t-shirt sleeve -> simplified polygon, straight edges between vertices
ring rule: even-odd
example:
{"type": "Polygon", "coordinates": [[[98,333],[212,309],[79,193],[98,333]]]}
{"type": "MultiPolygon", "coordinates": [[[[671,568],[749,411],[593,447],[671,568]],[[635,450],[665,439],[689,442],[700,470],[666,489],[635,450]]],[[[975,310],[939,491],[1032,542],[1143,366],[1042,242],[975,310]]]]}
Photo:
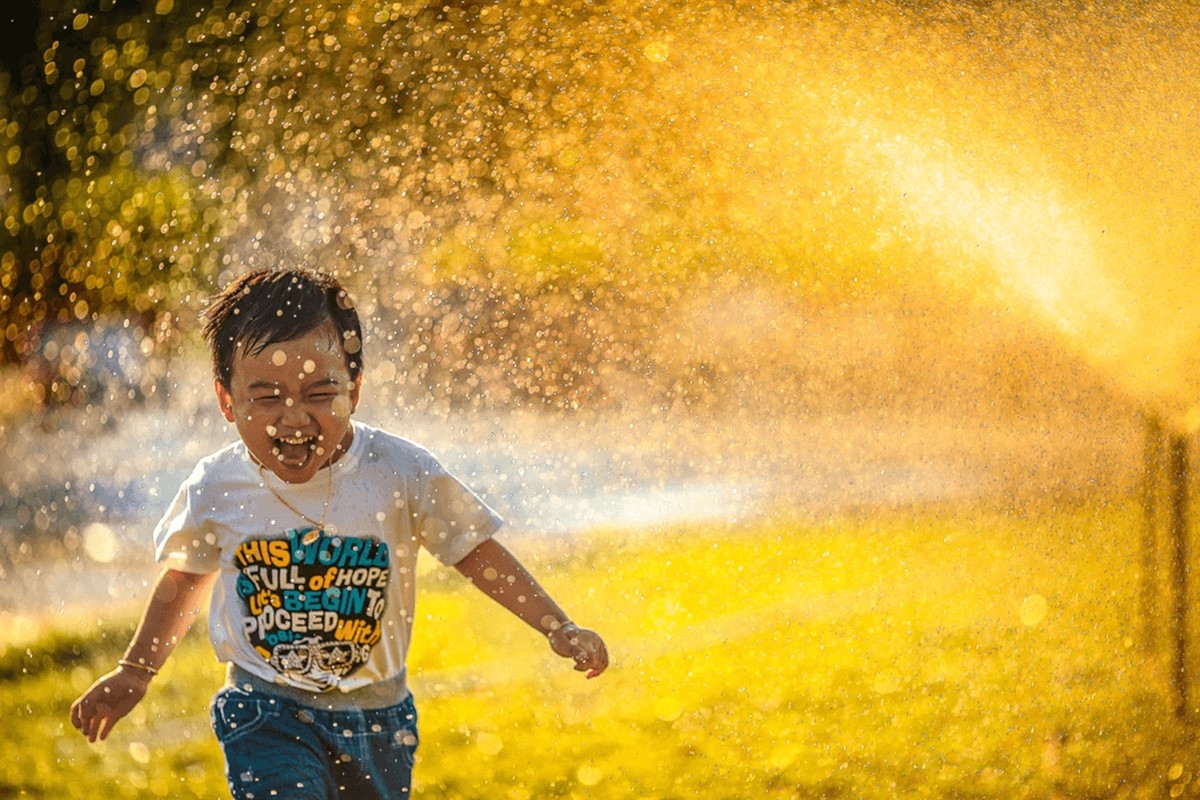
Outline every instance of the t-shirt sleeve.
{"type": "Polygon", "coordinates": [[[195,513],[198,486],[201,470],[199,466],[177,491],[171,504],[157,524],[153,533],[156,561],[166,568],[192,573],[202,574],[214,572],[219,568],[219,549],[216,544],[216,538],[207,521],[195,513]]]}
{"type": "Polygon", "coordinates": [[[503,524],[502,518],[479,497],[449,472],[434,458],[430,457],[425,466],[418,504],[419,511],[415,520],[421,544],[443,564],[450,565],[458,563],[482,542],[492,536],[503,524]]]}

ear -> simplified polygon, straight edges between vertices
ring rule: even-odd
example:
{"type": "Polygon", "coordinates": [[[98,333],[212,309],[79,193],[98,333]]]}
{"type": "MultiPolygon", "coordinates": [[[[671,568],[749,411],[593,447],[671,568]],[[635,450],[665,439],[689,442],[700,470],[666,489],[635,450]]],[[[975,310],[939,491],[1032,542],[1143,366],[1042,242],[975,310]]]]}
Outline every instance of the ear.
{"type": "Polygon", "coordinates": [[[351,414],[355,411],[359,402],[363,377],[361,370],[354,381],[349,394],[351,405],[351,414]]]}
{"type": "Polygon", "coordinates": [[[214,382],[214,389],[220,410],[224,417],[229,422],[234,422],[233,401],[231,394],[226,386],[218,378],[214,382]]]}

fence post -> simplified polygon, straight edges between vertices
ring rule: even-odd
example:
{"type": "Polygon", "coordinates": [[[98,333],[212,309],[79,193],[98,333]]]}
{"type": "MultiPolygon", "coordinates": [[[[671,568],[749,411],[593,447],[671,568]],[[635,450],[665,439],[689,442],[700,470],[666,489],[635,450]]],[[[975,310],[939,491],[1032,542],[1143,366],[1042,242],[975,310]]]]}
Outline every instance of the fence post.
{"type": "Polygon", "coordinates": [[[1142,646],[1145,653],[1152,653],[1158,641],[1159,609],[1158,595],[1162,587],[1160,577],[1160,512],[1159,501],[1161,489],[1163,460],[1163,430],[1157,416],[1149,415],[1145,417],[1145,436],[1143,456],[1142,508],[1141,575],[1139,598],[1142,627],[1142,646]]]}
{"type": "Polygon", "coordinates": [[[1171,682],[1175,691],[1175,712],[1177,717],[1186,717],[1189,712],[1188,647],[1188,513],[1188,490],[1189,478],[1187,437],[1175,433],[1170,439],[1169,454],[1170,506],[1170,533],[1172,544],[1172,575],[1174,586],[1173,632],[1174,636],[1171,682]]]}

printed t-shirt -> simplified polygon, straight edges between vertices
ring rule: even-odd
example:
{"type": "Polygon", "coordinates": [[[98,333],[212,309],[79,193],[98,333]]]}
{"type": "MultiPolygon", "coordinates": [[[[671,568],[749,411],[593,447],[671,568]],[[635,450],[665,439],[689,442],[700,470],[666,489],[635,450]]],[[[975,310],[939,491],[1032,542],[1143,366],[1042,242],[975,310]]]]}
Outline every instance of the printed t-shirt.
{"type": "Polygon", "coordinates": [[[286,484],[254,463],[240,440],[200,461],[181,487],[153,533],[157,560],[168,568],[195,573],[220,572],[214,588],[209,617],[210,637],[218,657],[262,679],[307,691],[352,690],[383,680],[403,682],[413,622],[417,552],[422,545],[443,564],[455,564],[501,527],[501,518],[420,446],[395,435],[355,422],[353,444],[339,460],[304,484],[286,484]],[[296,511],[316,521],[325,520],[323,532],[296,511]]]}

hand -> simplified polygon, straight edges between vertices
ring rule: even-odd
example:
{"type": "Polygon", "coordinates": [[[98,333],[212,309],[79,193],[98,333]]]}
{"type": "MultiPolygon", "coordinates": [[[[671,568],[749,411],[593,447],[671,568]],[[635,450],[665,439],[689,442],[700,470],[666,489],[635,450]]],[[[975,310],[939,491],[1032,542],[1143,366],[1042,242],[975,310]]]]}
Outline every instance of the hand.
{"type": "Polygon", "coordinates": [[[593,631],[581,628],[573,623],[568,623],[549,633],[549,643],[556,654],[565,657],[574,658],[576,671],[586,671],[589,679],[596,677],[608,667],[608,655],[606,647],[600,636],[593,631]]]}
{"type": "Polygon", "coordinates": [[[116,722],[129,713],[145,695],[152,676],[144,671],[120,667],[97,680],[71,707],[71,722],[91,742],[106,739],[116,722]]]}

